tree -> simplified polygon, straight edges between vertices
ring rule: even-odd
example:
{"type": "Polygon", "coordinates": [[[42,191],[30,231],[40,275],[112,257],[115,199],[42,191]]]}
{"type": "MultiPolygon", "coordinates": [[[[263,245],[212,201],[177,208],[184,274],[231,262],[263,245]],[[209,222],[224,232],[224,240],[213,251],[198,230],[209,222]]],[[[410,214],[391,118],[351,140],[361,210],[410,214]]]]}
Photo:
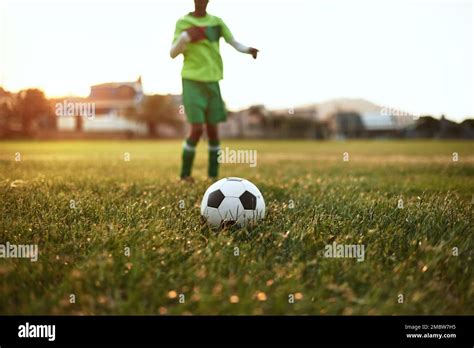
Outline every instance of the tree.
{"type": "Polygon", "coordinates": [[[9,132],[11,120],[13,116],[12,107],[13,103],[13,99],[12,94],[0,87],[0,136],[4,136],[9,132]]]}
{"type": "Polygon", "coordinates": [[[143,101],[137,108],[128,110],[127,115],[131,118],[144,123],[147,125],[149,136],[152,137],[156,136],[156,129],[159,124],[167,124],[176,126],[180,123],[178,117],[178,106],[175,104],[170,95],[151,95],[149,96],[145,96],[143,101]]]}
{"type": "Polygon", "coordinates": [[[28,90],[23,90],[18,93],[15,99],[13,107],[13,114],[20,120],[24,134],[31,134],[33,124],[40,116],[52,116],[52,111],[51,106],[42,91],[37,89],[26,89],[28,90]]]}

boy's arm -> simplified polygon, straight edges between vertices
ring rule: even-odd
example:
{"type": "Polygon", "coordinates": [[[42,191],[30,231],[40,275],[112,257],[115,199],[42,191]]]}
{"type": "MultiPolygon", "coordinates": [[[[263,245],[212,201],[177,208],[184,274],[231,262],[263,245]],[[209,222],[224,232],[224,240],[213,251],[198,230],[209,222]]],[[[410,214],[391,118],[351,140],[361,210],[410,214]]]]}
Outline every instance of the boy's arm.
{"type": "Polygon", "coordinates": [[[175,58],[184,51],[188,43],[191,42],[191,38],[188,32],[187,31],[183,31],[174,42],[170,50],[170,57],[174,59],[175,58]]]}
{"type": "Polygon", "coordinates": [[[238,51],[242,53],[251,54],[254,59],[256,59],[258,54],[259,50],[255,48],[246,46],[232,38],[228,43],[238,51]]]}
{"type": "MultiPolygon", "coordinates": [[[[196,42],[206,38],[206,33],[204,27],[198,27],[194,26],[187,29],[183,31],[179,34],[175,34],[176,38],[171,48],[170,53],[171,58],[174,58],[180,54],[183,53],[188,43],[192,42],[196,42]]],[[[177,29],[177,33],[178,31],[180,29],[177,29]]]]}
{"type": "Polygon", "coordinates": [[[222,31],[222,35],[227,43],[228,43],[238,51],[242,53],[251,54],[254,59],[256,59],[258,54],[259,50],[255,48],[246,46],[235,40],[231,32],[225,23],[221,20],[220,19],[222,31]]]}

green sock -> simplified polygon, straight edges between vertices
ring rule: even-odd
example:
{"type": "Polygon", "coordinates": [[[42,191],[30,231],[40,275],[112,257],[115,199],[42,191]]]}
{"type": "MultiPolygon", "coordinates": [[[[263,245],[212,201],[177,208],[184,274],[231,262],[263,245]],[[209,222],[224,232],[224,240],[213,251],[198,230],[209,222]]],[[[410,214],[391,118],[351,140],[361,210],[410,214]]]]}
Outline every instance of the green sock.
{"type": "Polygon", "coordinates": [[[217,140],[210,140],[208,150],[209,148],[209,157],[208,176],[211,177],[217,177],[218,175],[218,169],[219,165],[218,160],[218,153],[220,149],[220,145],[219,147],[220,142],[217,140]]]}
{"type": "Polygon", "coordinates": [[[180,173],[181,178],[185,178],[190,176],[195,156],[195,150],[197,143],[198,142],[190,139],[188,139],[183,143],[182,158],[182,162],[181,175],[180,173]]]}

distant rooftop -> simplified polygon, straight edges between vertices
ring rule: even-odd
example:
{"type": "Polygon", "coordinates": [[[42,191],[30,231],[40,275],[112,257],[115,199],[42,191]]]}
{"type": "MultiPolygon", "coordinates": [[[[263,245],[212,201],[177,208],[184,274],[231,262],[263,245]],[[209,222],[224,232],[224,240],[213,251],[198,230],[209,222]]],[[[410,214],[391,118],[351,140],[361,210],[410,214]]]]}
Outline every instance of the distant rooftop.
{"type": "Polygon", "coordinates": [[[143,97],[143,93],[141,77],[136,80],[138,81],[115,82],[111,82],[99,84],[91,86],[90,94],[88,98],[98,100],[133,100],[138,101],[143,97]]]}

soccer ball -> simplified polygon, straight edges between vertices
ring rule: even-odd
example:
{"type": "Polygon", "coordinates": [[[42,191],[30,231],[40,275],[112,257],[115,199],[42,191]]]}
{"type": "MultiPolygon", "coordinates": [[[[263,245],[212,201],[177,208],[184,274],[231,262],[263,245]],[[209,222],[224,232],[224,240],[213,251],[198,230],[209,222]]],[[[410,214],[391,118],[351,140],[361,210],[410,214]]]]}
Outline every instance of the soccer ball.
{"type": "Polygon", "coordinates": [[[263,218],[265,214],[265,203],[262,194],[254,184],[247,180],[240,178],[231,177],[219,180],[210,186],[206,191],[202,200],[201,207],[201,214],[211,226],[216,227],[235,224],[242,226],[255,222],[263,218]]]}

